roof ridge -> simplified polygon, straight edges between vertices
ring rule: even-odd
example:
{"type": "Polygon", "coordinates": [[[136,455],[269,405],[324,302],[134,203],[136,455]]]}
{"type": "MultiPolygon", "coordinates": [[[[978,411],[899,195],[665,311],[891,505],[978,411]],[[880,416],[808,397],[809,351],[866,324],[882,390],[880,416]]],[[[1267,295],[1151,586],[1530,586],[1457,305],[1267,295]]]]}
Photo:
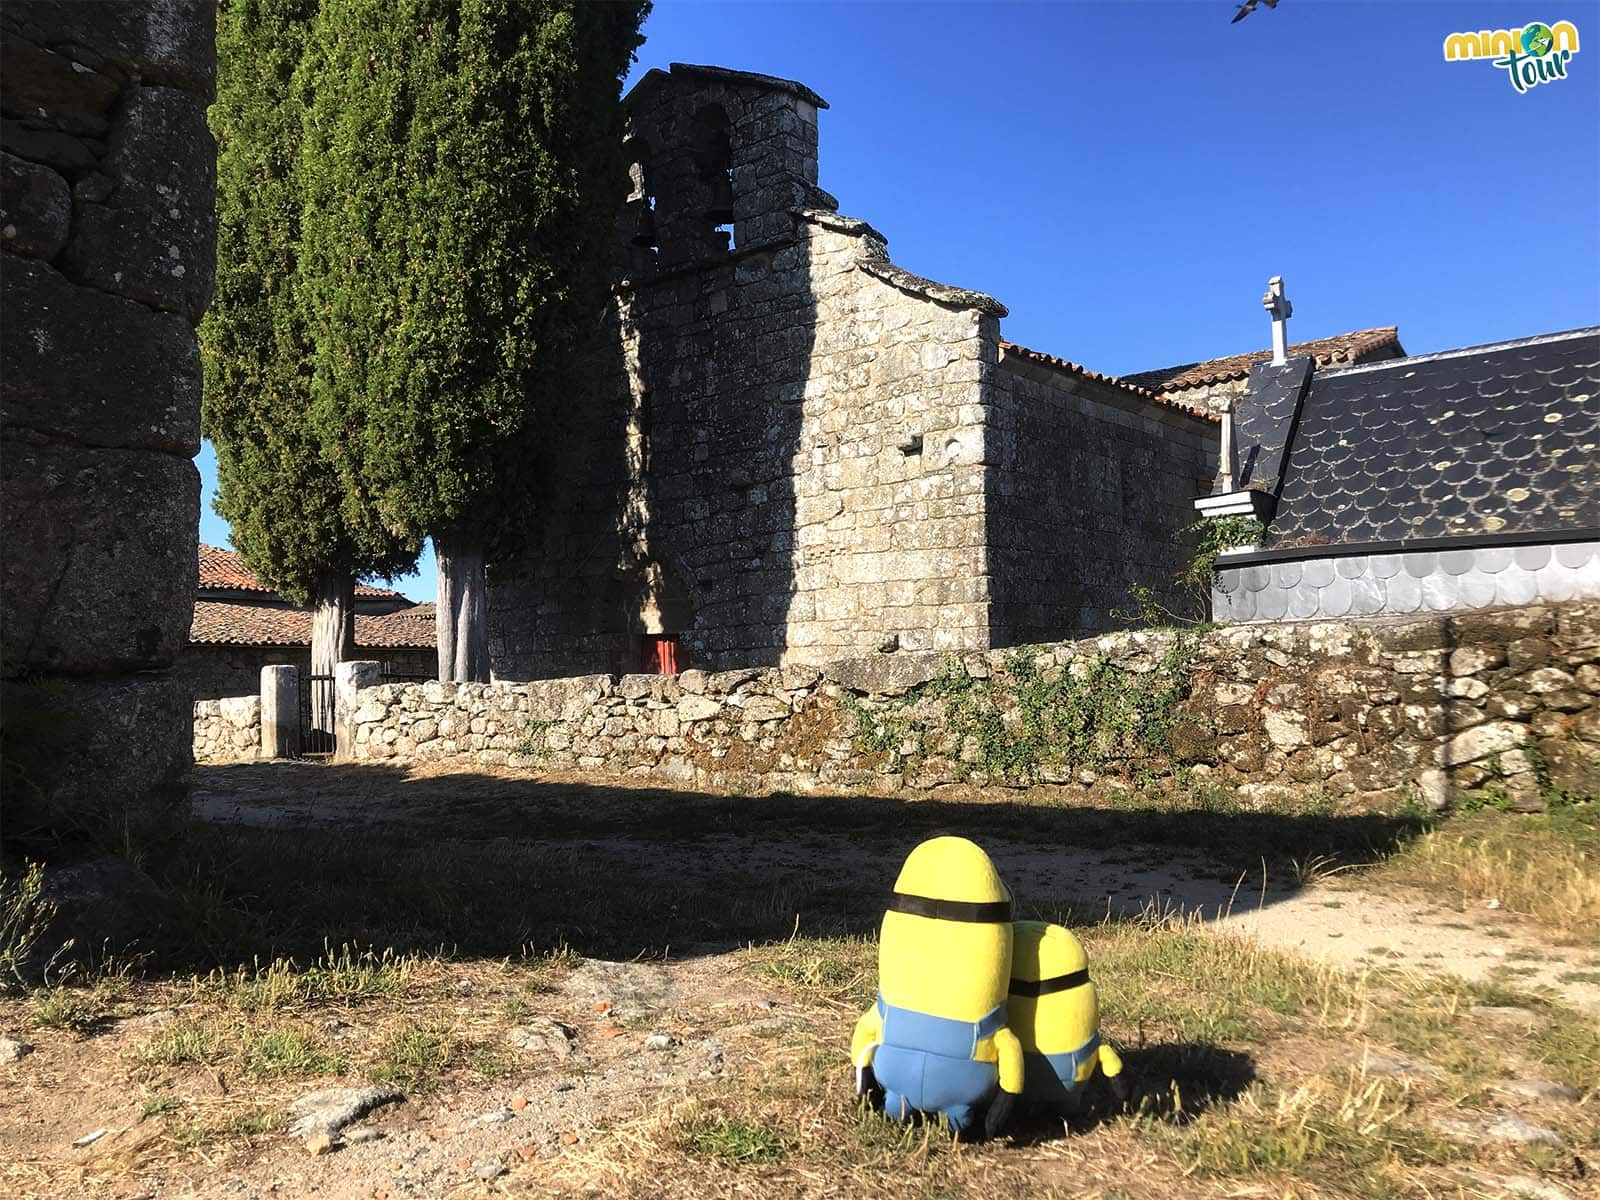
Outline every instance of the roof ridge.
{"type": "Polygon", "coordinates": [[[1600,326],[1588,326],[1558,332],[1461,347],[1369,363],[1354,363],[1319,369],[1328,372],[1336,372],[1342,375],[1364,371],[1370,371],[1440,360],[1458,356],[1540,345],[1587,336],[1600,336],[1600,326]]]}
{"type": "MultiPolygon", "coordinates": [[[[1140,381],[1157,380],[1164,385],[1192,374],[1195,378],[1187,379],[1172,390],[1203,386],[1247,376],[1253,360],[1269,359],[1272,352],[1269,347],[1153,369],[1127,373],[1123,379],[1140,381]],[[1208,367],[1218,368],[1207,372],[1208,367]]],[[[1356,354],[1361,354],[1393,342],[1398,345],[1398,325],[1386,325],[1344,332],[1290,344],[1286,349],[1290,355],[1310,353],[1315,357],[1318,347],[1328,347],[1356,354]]]]}
{"type": "Polygon", "coordinates": [[[1142,399],[1212,423],[1217,423],[1220,419],[1213,414],[1175,400],[1123,378],[1098,372],[1077,363],[1003,339],[998,343],[1002,350],[1014,352],[1031,361],[1099,382],[1111,384],[1142,399]]]}

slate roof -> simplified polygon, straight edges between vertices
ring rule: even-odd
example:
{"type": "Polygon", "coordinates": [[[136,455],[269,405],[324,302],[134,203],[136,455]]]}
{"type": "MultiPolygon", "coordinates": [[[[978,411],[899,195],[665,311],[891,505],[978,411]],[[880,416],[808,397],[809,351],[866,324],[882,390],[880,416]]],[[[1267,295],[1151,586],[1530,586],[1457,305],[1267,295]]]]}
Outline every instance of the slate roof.
{"type": "MultiPolygon", "coordinates": [[[[309,611],[236,602],[201,600],[195,603],[189,639],[190,643],[265,646],[311,646],[312,615],[309,611]]],[[[418,605],[429,610],[424,614],[408,610],[377,616],[357,615],[355,619],[355,639],[357,646],[435,648],[435,638],[432,605],[418,605]]]]}
{"type": "Polygon", "coordinates": [[[1306,390],[1283,472],[1279,501],[1261,548],[1266,550],[1455,538],[1512,541],[1534,535],[1600,530],[1600,327],[1314,373],[1306,390]]]}
{"type": "Polygon", "coordinates": [[[1102,374],[1076,363],[1003,340],[1000,345],[1003,355],[1017,357],[1027,361],[1114,387],[1147,402],[1170,408],[1212,423],[1218,423],[1219,419],[1215,414],[1169,398],[1147,388],[1129,382],[1127,378],[1120,378],[1102,374]]]}
{"type": "MultiPolygon", "coordinates": [[[[1196,363],[1184,364],[1121,376],[1123,381],[1153,391],[1169,393],[1245,377],[1254,365],[1271,360],[1271,350],[1262,350],[1196,363]]],[[[1405,354],[1398,340],[1397,326],[1390,326],[1351,332],[1326,338],[1290,345],[1286,350],[1289,357],[1311,355],[1317,368],[1365,362],[1377,357],[1396,357],[1405,354]]]]}
{"type": "MultiPolygon", "coordinates": [[[[202,589],[245,591],[274,595],[274,590],[259,581],[243,563],[239,553],[200,542],[198,549],[198,586],[202,589]]],[[[355,589],[355,596],[378,598],[404,599],[402,594],[393,590],[358,584],[355,589]]]]}

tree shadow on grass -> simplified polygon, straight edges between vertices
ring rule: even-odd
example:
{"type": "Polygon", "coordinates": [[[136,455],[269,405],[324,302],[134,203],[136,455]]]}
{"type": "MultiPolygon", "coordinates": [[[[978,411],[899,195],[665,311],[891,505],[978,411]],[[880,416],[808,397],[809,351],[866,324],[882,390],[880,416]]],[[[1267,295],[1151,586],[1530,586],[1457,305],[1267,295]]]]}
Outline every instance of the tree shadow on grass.
{"type": "Polygon", "coordinates": [[[514,956],[566,946],[588,957],[686,956],[793,935],[863,935],[875,930],[899,863],[915,844],[935,834],[958,833],[989,847],[1025,913],[1069,913],[1076,920],[1130,917],[1158,883],[1162,908],[1184,914],[1228,904],[1242,873],[1270,874],[1274,888],[1247,891],[1249,903],[1273,902],[1300,886],[1296,863],[1320,856],[1368,863],[1388,854],[1423,826],[1403,818],[1323,813],[1266,813],[1193,806],[1111,808],[966,793],[915,799],[827,795],[740,796],[477,773],[421,775],[377,765],[252,764],[199,770],[195,821],[149,857],[149,867],[175,899],[160,959],[213,965],[283,955],[306,959],[343,944],[472,957],[514,956]],[[1189,855],[1189,872],[1159,874],[1174,855],[1189,855]]]}

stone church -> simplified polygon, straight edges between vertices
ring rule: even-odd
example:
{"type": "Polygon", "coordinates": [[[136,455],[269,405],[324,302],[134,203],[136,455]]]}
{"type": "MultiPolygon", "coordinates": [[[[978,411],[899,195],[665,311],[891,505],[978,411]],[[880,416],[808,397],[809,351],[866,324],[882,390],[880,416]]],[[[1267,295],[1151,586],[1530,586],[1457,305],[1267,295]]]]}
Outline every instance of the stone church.
{"type": "Polygon", "coordinates": [[[1178,537],[1217,470],[1218,418],[1210,411],[1002,339],[1003,306],[990,296],[920,278],[890,261],[886,238],[866,222],[838,214],[836,200],[818,187],[818,95],[797,82],[718,68],[680,65],[647,74],[629,94],[633,188],[618,223],[618,286],[572,429],[535,551],[492,581],[491,656],[497,678],[819,663],[879,651],[970,651],[1094,633],[1117,626],[1136,582],[1166,598],[1188,553],[1178,537]]]}

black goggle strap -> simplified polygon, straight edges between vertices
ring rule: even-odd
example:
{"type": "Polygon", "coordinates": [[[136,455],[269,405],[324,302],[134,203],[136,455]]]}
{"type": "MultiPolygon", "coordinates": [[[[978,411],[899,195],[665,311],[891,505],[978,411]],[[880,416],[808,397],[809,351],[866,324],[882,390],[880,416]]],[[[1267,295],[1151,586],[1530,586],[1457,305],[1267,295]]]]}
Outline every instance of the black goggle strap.
{"type": "Polygon", "coordinates": [[[1010,900],[989,902],[970,902],[936,899],[896,892],[892,897],[888,907],[890,911],[940,920],[974,923],[1009,923],[1011,919],[1011,904],[1010,900]]]}
{"type": "Polygon", "coordinates": [[[1085,968],[1075,972],[1042,980],[1028,980],[1012,978],[1009,985],[1009,994],[1022,997],[1037,997],[1078,987],[1089,983],[1089,971],[1085,968]]]}

